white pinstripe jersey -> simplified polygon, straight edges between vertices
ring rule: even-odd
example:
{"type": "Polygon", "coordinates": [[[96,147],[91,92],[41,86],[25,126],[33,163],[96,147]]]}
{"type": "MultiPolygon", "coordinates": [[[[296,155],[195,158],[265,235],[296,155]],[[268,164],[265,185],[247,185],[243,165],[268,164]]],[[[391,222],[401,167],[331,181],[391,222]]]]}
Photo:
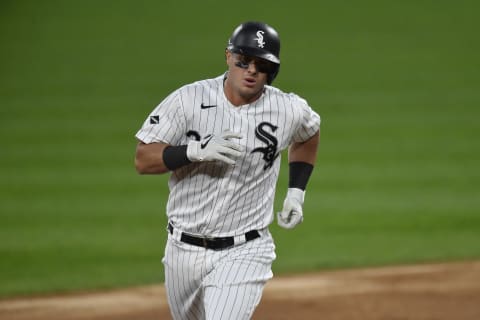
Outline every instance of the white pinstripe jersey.
{"type": "Polygon", "coordinates": [[[215,78],[199,81],[182,87],[171,94],[154,109],[135,136],[144,143],[163,142],[173,145],[186,145],[190,139],[200,139],[209,134],[218,134],[226,130],[241,133],[244,138],[233,140],[247,147],[244,155],[236,160],[236,166],[230,166],[221,162],[196,162],[173,171],[169,181],[170,194],[167,205],[167,216],[174,226],[185,232],[217,237],[238,235],[254,229],[266,228],[273,221],[273,203],[280,166],[280,152],[285,149],[292,143],[305,141],[319,130],[320,116],[310,108],[305,100],[292,93],[285,93],[278,89],[270,86],[265,86],[265,91],[259,99],[249,105],[235,106],[230,103],[225,96],[223,88],[224,75],[215,78]]]}

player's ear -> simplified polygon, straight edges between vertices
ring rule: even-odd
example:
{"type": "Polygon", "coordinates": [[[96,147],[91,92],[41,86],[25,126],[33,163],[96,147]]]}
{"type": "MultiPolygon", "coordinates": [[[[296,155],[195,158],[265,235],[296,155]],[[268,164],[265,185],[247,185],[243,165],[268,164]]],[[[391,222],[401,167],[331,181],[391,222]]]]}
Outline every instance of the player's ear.
{"type": "Polygon", "coordinates": [[[229,50],[226,49],[225,52],[225,60],[227,67],[230,67],[229,60],[232,54],[229,50]]]}
{"type": "Polygon", "coordinates": [[[228,63],[229,56],[230,57],[231,56],[231,52],[227,49],[225,51],[225,58],[228,63]]]}

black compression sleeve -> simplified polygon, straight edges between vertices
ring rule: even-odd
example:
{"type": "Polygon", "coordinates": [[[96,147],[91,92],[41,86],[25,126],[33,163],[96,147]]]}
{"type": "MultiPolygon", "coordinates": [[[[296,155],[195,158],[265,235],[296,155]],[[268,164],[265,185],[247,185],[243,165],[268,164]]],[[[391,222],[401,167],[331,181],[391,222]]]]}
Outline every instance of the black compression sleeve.
{"type": "Polygon", "coordinates": [[[311,174],[313,170],[313,165],[305,162],[290,162],[289,165],[289,188],[297,188],[303,190],[305,190],[309,179],[311,174]]]}
{"type": "Polygon", "coordinates": [[[164,149],[163,154],[163,161],[166,167],[170,170],[175,170],[186,165],[190,164],[191,162],[187,157],[186,153],[187,145],[183,145],[179,146],[168,146],[164,149]]]}

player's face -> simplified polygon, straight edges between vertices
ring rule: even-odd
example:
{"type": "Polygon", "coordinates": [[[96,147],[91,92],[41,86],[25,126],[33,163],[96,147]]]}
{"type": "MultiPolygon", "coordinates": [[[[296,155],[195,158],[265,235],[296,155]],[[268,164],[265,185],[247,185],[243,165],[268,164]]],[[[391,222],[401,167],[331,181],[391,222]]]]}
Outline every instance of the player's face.
{"type": "Polygon", "coordinates": [[[237,105],[251,103],[260,97],[267,82],[267,73],[271,71],[275,66],[271,63],[265,60],[257,58],[234,53],[227,51],[227,62],[229,69],[225,87],[225,91],[231,102],[237,105]]]}

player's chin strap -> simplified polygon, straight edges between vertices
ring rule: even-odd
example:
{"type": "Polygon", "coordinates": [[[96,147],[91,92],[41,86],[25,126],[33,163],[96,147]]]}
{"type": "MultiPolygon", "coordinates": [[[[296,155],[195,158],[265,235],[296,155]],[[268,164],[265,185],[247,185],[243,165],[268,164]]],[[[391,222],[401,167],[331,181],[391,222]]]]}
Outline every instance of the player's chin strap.
{"type": "Polygon", "coordinates": [[[303,221],[303,206],[306,186],[313,170],[313,165],[305,162],[291,162],[289,165],[290,169],[289,174],[289,186],[286,197],[284,201],[282,211],[277,213],[277,221],[278,225],[286,229],[292,229],[303,221]]]}

